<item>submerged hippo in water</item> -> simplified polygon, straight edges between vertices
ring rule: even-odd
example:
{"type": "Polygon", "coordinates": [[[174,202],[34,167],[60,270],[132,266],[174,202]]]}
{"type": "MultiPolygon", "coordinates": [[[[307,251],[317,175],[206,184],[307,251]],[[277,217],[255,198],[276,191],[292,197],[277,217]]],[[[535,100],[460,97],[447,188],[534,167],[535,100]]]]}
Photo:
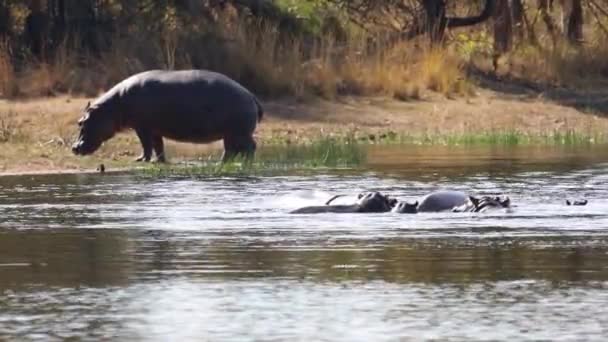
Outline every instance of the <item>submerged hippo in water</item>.
{"type": "Polygon", "coordinates": [[[467,203],[453,209],[453,212],[484,212],[491,209],[505,209],[510,208],[510,198],[506,196],[499,197],[487,196],[483,196],[479,198],[471,196],[470,195],[467,203]]]}
{"type": "Polygon", "coordinates": [[[256,97],[240,84],[224,75],[210,71],[198,70],[170,71],[155,70],[136,74],[122,81],[86,107],[83,117],[79,120],[80,132],[78,140],[72,147],[73,152],[78,155],[92,154],[106,141],[113,137],[116,133],[129,128],[134,129],[143,147],[143,154],[136,160],[141,161],[150,161],[153,150],[159,163],[165,161],[163,137],[179,141],[195,143],[207,143],[223,139],[224,147],[223,162],[239,154],[249,157],[254,154],[256,147],[253,134],[257,124],[263,118],[263,109],[256,97]]]}
{"type": "Polygon", "coordinates": [[[400,202],[396,204],[392,211],[398,213],[438,212],[445,211],[450,211],[454,208],[467,203],[469,196],[464,192],[445,190],[433,192],[425,196],[419,201],[413,203],[405,202],[400,202]]]}
{"type": "Polygon", "coordinates": [[[566,205],[569,206],[583,206],[587,205],[588,201],[585,199],[581,199],[583,200],[566,200],[566,205]]]}
{"type": "Polygon", "coordinates": [[[485,196],[479,198],[467,195],[466,193],[458,191],[443,190],[431,193],[422,198],[422,200],[413,203],[405,202],[399,202],[393,207],[392,211],[398,213],[440,212],[444,211],[461,212],[480,212],[485,211],[491,208],[506,208],[510,206],[510,199],[507,197],[501,198],[497,197],[485,196]]]}
{"type": "Polygon", "coordinates": [[[329,205],[337,196],[334,197],[327,202],[326,205],[320,206],[312,206],[300,208],[293,211],[290,213],[297,214],[335,213],[376,213],[389,212],[393,206],[397,203],[397,200],[384,195],[378,192],[369,192],[365,193],[359,194],[357,202],[351,205],[329,205]]]}

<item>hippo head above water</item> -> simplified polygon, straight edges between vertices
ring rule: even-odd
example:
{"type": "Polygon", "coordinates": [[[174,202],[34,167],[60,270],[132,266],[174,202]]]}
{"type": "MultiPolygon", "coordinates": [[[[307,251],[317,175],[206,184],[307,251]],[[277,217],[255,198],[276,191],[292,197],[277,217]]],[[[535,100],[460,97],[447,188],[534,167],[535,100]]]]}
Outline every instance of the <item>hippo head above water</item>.
{"type": "Polygon", "coordinates": [[[419,203],[418,201],[417,201],[413,203],[405,202],[399,202],[394,205],[391,211],[395,213],[411,213],[413,214],[418,212],[417,207],[418,209],[419,203]]]}
{"type": "Polygon", "coordinates": [[[386,195],[384,195],[378,192],[368,192],[364,193],[359,193],[358,198],[357,204],[360,208],[360,212],[388,212],[397,204],[397,200],[386,195]]]}
{"type": "Polygon", "coordinates": [[[391,211],[391,208],[397,204],[397,200],[388,196],[382,194],[378,192],[366,192],[358,195],[356,203],[348,205],[330,205],[331,202],[342,195],[335,196],[328,200],[325,205],[319,206],[312,206],[300,208],[293,211],[290,213],[301,214],[334,213],[382,213],[391,211]]]}
{"type": "Polygon", "coordinates": [[[107,112],[104,107],[92,106],[88,103],[84,111],[84,114],[78,122],[80,129],[78,140],[73,144],[72,149],[73,153],[77,155],[88,155],[94,153],[102,144],[104,142],[112,138],[119,129],[114,116],[107,112]]]}

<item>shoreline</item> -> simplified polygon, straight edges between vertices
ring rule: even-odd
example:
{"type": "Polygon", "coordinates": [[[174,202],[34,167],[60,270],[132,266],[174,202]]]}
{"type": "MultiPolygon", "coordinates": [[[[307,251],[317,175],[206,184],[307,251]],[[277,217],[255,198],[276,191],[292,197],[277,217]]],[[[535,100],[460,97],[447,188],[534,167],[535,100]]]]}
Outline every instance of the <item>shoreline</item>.
{"type": "MultiPolygon", "coordinates": [[[[557,134],[557,138],[589,140],[591,144],[608,142],[608,110],[601,101],[598,106],[592,106],[585,95],[564,95],[560,98],[546,93],[525,93],[517,95],[480,88],[474,97],[450,99],[435,93],[427,93],[421,100],[404,101],[383,97],[343,97],[332,100],[315,99],[304,102],[291,98],[263,102],[266,114],[256,131],[255,136],[259,146],[301,144],[322,137],[343,137],[349,135],[374,138],[391,135],[401,138],[429,137],[445,144],[466,143],[469,137],[490,137],[486,144],[502,143],[491,139],[520,139],[520,144],[526,144],[525,137],[552,143],[551,134],[557,134]]],[[[0,137],[5,136],[5,142],[0,142],[0,176],[95,173],[95,168],[102,163],[110,170],[131,170],[138,167],[133,161],[141,149],[134,132],[119,133],[91,157],[74,157],[69,148],[71,140],[77,132],[76,121],[89,98],[76,98],[61,96],[18,101],[0,100],[0,137]]],[[[222,146],[221,142],[198,145],[166,141],[167,156],[176,163],[208,156],[219,156],[222,146]]],[[[406,143],[421,143],[421,141],[400,141],[406,143]]],[[[398,139],[388,143],[400,143],[398,139]]]]}

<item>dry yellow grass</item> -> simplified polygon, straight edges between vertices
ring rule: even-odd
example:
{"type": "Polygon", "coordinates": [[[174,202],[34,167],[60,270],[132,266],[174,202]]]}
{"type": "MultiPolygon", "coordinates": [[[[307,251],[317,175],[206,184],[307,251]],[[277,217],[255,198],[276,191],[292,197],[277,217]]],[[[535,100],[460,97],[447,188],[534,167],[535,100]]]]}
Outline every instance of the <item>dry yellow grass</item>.
{"type": "MultiPolygon", "coordinates": [[[[603,35],[598,37],[592,37],[582,46],[573,46],[564,39],[551,48],[544,49],[527,44],[523,44],[503,57],[498,70],[500,74],[506,74],[531,83],[561,86],[573,88],[581,88],[591,89],[608,85],[608,38],[603,35]]],[[[486,57],[477,60],[473,63],[485,69],[489,69],[489,61],[486,57]]]]}
{"type": "Polygon", "coordinates": [[[225,25],[217,32],[193,31],[191,36],[178,38],[170,34],[155,36],[144,33],[112,38],[112,48],[96,58],[80,55],[66,42],[60,45],[53,58],[43,64],[32,60],[18,73],[13,73],[8,57],[0,55],[0,71],[6,70],[8,81],[0,80],[1,89],[11,85],[11,91],[3,90],[4,97],[33,98],[55,94],[68,94],[91,96],[136,72],[154,68],[206,68],[225,73],[239,81],[259,95],[273,97],[283,96],[335,98],[339,94],[347,94],[371,96],[382,95],[406,99],[419,97],[421,91],[429,89],[447,95],[462,93],[463,65],[456,55],[447,48],[430,49],[426,43],[413,41],[387,45],[383,43],[382,37],[373,37],[378,42],[370,49],[368,35],[351,35],[346,41],[335,42],[331,36],[318,39],[285,36],[275,26],[238,20],[230,25],[225,25]]]}

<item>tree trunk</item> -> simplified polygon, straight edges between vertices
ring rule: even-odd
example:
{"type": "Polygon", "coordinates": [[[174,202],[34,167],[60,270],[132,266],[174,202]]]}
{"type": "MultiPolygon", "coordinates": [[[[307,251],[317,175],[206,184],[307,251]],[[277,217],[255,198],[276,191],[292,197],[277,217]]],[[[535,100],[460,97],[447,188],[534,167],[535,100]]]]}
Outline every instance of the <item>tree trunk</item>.
{"type": "Polygon", "coordinates": [[[545,0],[539,0],[538,5],[539,10],[541,17],[545,24],[548,32],[551,37],[554,47],[557,43],[557,33],[558,29],[556,24],[550,13],[550,7],[552,7],[553,1],[545,0]]]}
{"type": "Polygon", "coordinates": [[[524,40],[525,36],[524,21],[525,23],[525,11],[523,5],[522,0],[513,0],[511,8],[514,34],[520,41],[524,40]]]}
{"type": "Polygon", "coordinates": [[[446,26],[447,19],[445,13],[445,0],[426,0],[423,4],[426,14],[426,22],[425,26],[424,31],[430,33],[430,38],[432,42],[440,42],[443,38],[443,36],[446,26]]]}
{"type": "Polygon", "coordinates": [[[48,17],[41,0],[34,0],[30,2],[29,9],[30,13],[27,17],[25,23],[25,34],[26,42],[32,54],[41,60],[45,60],[46,56],[45,49],[46,51],[47,43],[49,22],[48,17]]]}
{"type": "Polygon", "coordinates": [[[584,39],[583,32],[583,13],[581,0],[572,0],[572,9],[569,16],[567,36],[569,41],[573,44],[577,45],[581,45],[584,39]]]}
{"type": "Polygon", "coordinates": [[[47,3],[47,11],[50,19],[51,27],[51,40],[54,45],[56,45],[63,40],[66,31],[67,25],[66,15],[65,0],[49,0],[47,3]]]}
{"type": "Polygon", "coordinates": [[[513,25],[511,7],[509,4],[509,0],[498,0],[494,18],[494,45],[493,62],[494,70],[496,71],[498,67],[498,58],[503,54],[511,50],[513,39],[513,25]]]}
{"type": "Polygon", "coordinates": [[[0,39],[1,39],[9,35],[9,31],[10,25],[9,21],[10,19],[10,15],[6,1],[7,0],[0,0],[0,39]]]}

